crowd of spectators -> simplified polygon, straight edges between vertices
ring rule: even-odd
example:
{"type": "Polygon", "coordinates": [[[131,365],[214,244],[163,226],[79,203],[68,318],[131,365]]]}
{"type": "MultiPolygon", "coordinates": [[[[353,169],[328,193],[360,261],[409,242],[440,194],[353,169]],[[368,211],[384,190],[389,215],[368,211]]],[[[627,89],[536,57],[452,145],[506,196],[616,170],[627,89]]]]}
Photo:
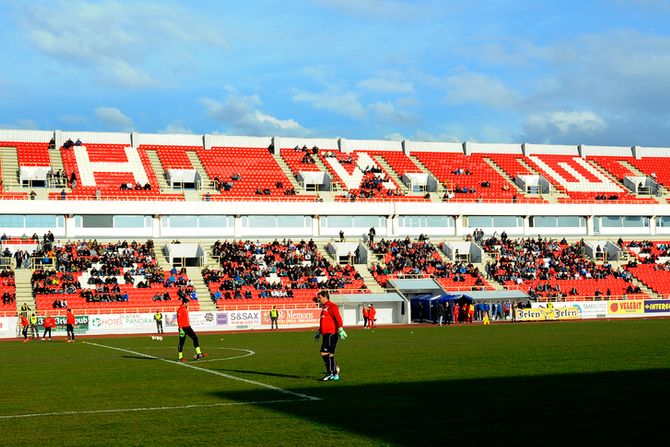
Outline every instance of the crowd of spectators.
{"type": "MultiPolygon", "coordinates": [[[[185,269],[178,271],[175,267],[169,272],[164,272],[156,263],[152,240],[145,243],[122,241],[115,243],[99,243],[95,240],[64,243],[63,244],[43,243],[32,255],[42,259],[42,267],[34,270],[31,279],[33,295],[62,295],[77,294],[89,303],[106,302],[127,302],[132,296],[132,288],[177,288],[177,296],[196,299],[195,290],[186,274],[185,269]],[[88,278],[82,283],[84,277],[88,278]]],[[[53,301],[52,308],[62,308],[64,300],[59,297],[53,301]]]]}
{"type": "Polygon", "coordinates": [[[385,286],[388,277],[412,276],[431,276],[450,280],[455,283],[471,283],[466,278],[474,278],[474,286],[478,288],[486,285],[481,275],[479,269],[471,263],[461,262],[445,262],[440,256],[435,247],[425,236],[421,235],[418,240],[412,241],[409,236],[404,239],[396,239],[390,240],[382,239],[378,242],[373,242],[370,246],[373,253],[382,259],[382,262],[374,262],[370,269],[373,275],[381,285],[385,286]]]}
{"type": "Polygon", "coordinates": [[[276,240],[271,243],[264,243],[247,241],[216,241],[212,248],[212,255],[219,258],[220,270],[204,268],[202,273],[206,284],[210,285],[213,300],[243,298],[292,297],[295,289],[339,289],[359,285],[364,288],[362,278],[351,265],[342,266],[332,263],[319,253],[313,240],[294,242],[289,239],[280,242],[276,240]]]}
{"type": "MultiPolygon", "coordinates": [[[[560,297],[579,295],[579,289],[574,285],[568,290],[562,290],[560,280],[600,280],[610,278],[619,278],[629,283],[633,280],[631,273],[622,267],[615,269],[609,261],[597,262],[586,257],[583,240],[570,244],[564,239],[560,241],[549,238],[526,238],[510,239],[504,234],[499,237],[495,235],[483,241],[482,246],[487,253],[496,255],[494,262],[487,262],[486,267],[487,278],[495,280],[504,285],[521,285],[531,281],[535,286],[529,288],[528,292],[533,298],[544,297],[560,297]]],[[[626,293],[640,293],[639,287],[630,284],[626,293]]],[[[596,288],[595,296],[613,294],[609,289],[602,291],[596,288]]]]}
{"type": "Polygon", "coordinates": [[[0,283],[2,286],[3,291],[2,296],[2,301],[3,305],[11,304],[15,302],[16,298],[15,287],[15,276],[14,271],[8,268],[4,268],[4,269],[0,271],[0,283]]]}
{"type": "Polygon", "coordinates": [[[120,190],[136,190],[134,191],[143,190],[150,190],[152,189],[150,183],[147,182],[147,183],[143,185],[138,182],[136,182],[133,186],[133,184],[129,182],[125,182],[120,184],[120,190]]]}

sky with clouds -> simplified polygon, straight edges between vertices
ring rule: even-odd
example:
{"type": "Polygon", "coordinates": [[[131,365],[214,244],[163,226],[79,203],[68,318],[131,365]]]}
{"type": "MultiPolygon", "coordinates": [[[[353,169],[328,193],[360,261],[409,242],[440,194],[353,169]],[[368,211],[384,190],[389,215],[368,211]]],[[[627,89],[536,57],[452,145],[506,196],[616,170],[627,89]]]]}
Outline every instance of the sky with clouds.
{"type": "Polygon", "coordinates": [[[0,127],[15,129],[164,132],[391,139],[572,144],[670,146],[670,0],[564,0],[560,1],[494,0],[355,0],[147,1],[7,0],[0,2],[0,38],[3,62],[0,72],[0,127]]]}

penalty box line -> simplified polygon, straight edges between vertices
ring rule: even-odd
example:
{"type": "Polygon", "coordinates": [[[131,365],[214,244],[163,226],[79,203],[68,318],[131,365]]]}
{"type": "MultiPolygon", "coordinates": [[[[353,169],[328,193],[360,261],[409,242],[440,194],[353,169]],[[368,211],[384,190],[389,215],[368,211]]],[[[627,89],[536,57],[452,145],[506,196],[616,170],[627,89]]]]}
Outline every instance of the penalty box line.
{"type": "Polygon", "coordinates": [[[272,385],[223,373],[218,371],[200,367],[187,363],[180,362],[126,349],[86,341],[83,343],[94,346],[118,351],[164,362],[189,368],[210,374],[216,375],[225,378],[249,384],[279,392],[288,395],[300,398],[302,400],[317,401],[322,399],[317,397],[292,391],[272,385]]]}

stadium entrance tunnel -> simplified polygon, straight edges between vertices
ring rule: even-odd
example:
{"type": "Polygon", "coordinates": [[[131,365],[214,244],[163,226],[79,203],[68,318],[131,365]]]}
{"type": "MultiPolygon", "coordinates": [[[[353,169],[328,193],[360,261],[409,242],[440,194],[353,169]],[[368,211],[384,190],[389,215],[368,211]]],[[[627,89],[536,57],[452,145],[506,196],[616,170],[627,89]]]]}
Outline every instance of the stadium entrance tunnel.
{"type": "Polygon", "coordinates": [[[315,383],[314,387],[290,388],[292,392],[319,397],[323,400],[277,402],[278,392],[274,390],[255,390],[251,392],[218,392],[213,394],[223,399],[244,402],[255,401],[257,406],[289,416],[298,425],[303,422],[326,426],[323,439],[301,441],[307,443],[329,444],[328,434],[337,435],[340,440],[348,434],[380,443],[398,445],[477,445],[492,443],[496,445],[608,445],[639,445],[657,440],[666,425],[667,405],[670,395],[667,379],[670,375],[670,369],[649,369],[598,373],[463,379],[438,381],[378,383],[347,383],[348,376],[339,382],[315,383]]]}

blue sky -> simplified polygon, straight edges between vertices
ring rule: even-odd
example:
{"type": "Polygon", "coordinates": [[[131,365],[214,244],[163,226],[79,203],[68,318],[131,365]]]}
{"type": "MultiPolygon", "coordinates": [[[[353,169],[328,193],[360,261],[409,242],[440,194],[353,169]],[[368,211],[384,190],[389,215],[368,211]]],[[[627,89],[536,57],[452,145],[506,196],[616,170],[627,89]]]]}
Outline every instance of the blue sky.
{"type": "Polygon", "coordinates": [[[0,2],[0,38],[3,62],[0,72],[0,127],[18,129],[209,133],[391,139],[573,144],[670,146],[670,0],[546,1],[331,0],[237,1],[5,1],[0,2]]]}

